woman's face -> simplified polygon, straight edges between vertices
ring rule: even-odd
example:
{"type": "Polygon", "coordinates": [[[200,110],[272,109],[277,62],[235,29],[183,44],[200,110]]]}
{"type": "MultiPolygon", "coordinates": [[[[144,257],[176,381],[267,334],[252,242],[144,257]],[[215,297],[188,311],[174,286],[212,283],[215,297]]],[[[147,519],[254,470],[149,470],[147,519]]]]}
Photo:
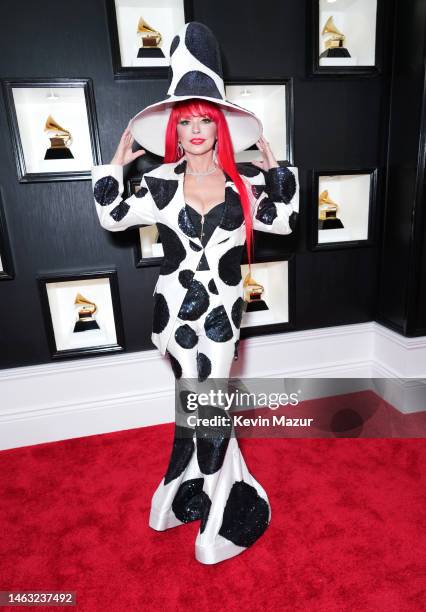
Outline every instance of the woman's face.
{"type": "Polygon", "coordinates": [[[215,122],[206,116],[183,115],[177,123],[177,128],[178,140],[185,151],[195,155],[205,153],[209,151],[214,147],[217,135],[217,127],[215,122]]]}

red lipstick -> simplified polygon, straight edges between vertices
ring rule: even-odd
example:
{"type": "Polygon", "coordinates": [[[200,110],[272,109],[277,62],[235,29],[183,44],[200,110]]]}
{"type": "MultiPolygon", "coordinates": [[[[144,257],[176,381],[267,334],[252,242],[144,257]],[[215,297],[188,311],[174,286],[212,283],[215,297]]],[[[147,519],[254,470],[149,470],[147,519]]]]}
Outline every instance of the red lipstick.
{"type": "Polygon", "coordinates": [[[197,144],[201,144],[206,141],[204,140],[206,139],[201,138],[194,138],[190,140],[191,143],[197,145],[197,144]]]}

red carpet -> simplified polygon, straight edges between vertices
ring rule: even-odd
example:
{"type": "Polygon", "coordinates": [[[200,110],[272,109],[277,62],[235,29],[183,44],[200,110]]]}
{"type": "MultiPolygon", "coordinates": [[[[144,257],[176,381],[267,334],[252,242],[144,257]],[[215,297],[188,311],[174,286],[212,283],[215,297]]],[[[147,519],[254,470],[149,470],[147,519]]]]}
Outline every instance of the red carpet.
{"type": "Polygon", "coordinates": [[[0,513],[2,530],[0,590],[76,590],[78,611],[173,610],[211,610],[219,606],[226,610],[274,610],[418,612],[426,607],[426,502],[425,485],[426,447],[423,439],[241,439],[240,444],[249,469],[269,493],[273,519],[267,531],[251,548],[234,558],[212,566],[204,566],[194,559],[194,543],[200,521],[159,533],[147,527],[151,497],[168,464],[174,425],[170,424],[33,446],[0,452],[0,463],[2,479],[0,513]]]}

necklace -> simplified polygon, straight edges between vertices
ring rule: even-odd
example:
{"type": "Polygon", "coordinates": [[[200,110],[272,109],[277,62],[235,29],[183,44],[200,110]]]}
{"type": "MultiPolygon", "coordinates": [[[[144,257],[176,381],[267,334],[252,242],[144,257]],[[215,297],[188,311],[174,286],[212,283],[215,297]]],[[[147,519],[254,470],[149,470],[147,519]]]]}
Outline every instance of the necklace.
{"type": "Polygon", "coordinates": [[[197,181],[199,181],[205,176],[207,176],[213,174],[217,169],[216,165],[213,168],[207,171],[203,172],[195,172],[197,171],[186,170],[186,174],[195,176],[197,181]]]}

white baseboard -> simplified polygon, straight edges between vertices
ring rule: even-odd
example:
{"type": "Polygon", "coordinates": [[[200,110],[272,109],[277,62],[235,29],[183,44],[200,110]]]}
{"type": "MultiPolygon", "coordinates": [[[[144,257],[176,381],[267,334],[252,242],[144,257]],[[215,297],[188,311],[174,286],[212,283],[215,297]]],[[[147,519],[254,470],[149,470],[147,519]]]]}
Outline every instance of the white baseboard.
{"type": "MultiPolygon", "coordinates": [[[[155,350],[95,357],[33,366],[0,370],[0,450],[163,423],[174,421],[174,379],[168,359],[155,350]]],[[[364,324],[332,327],[260,336],[240,341],[239,359],[234,365],[230,376],[244,378],[386,378],[390,380],[382,386],[385,399],[391,398],[393,405],[403,412],[421,411],[424,400],[426,381],[405,379],[426,379],[426,337],[406,338],[372,321],[364,324]]]]}

